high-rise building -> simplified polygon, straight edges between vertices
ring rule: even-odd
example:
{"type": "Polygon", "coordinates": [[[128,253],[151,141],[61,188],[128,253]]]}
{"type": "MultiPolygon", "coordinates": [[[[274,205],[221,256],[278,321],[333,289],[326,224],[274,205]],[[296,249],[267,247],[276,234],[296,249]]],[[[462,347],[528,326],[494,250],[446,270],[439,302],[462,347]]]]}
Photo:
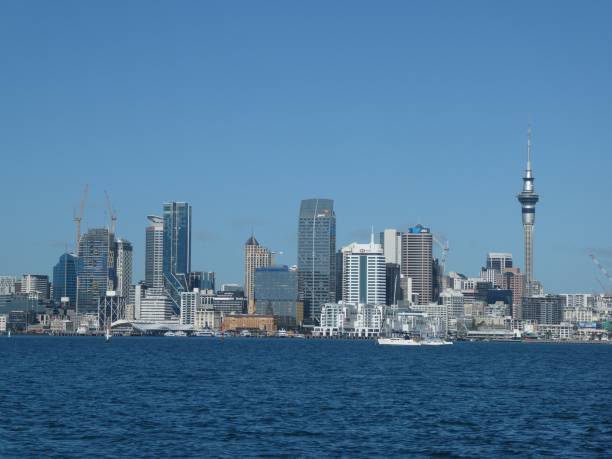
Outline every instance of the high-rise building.
{"type": "Polygon", "coordinates": [[[383,247],[385,258],[387,263],[401,264],[401,241],[402,233],[395,229],[386,229],[380,233],[380,243],[383,247]]]}
{"type": "Polygon", "coordinates": [[[181,292],[180,315],[180,323],[183,325],[193,325],[195,320],[196,311],[200,308],[201,302],[201,295],[199,289],[194,289],[193,291],[187,292],[181,292]]]}
{"type": "Polygon", "coordinates": [[[50,289],[49,279],[48,275],[32,274],[24,274],[22,278],[21,289],[21,293],[26,294],[36,294],[39,299],[49,299],[50,289]]]}
{"type": "Polygon", "coordinates": [[[163,277],[163,253],[164,241],[163,218],[157,216],[151,215],[147,217],[151,223],[146,229],[145,238],[145,284],[150,288],[163,288],[164,284],[163,277]]]}
{"type": "Polygon", "coordinates": [[[489,252],[487,255],[486,268],[502,273],[505,268],[513,268],[512,255],[513,254],[509,253],[489,252]]]}
{"type": "Polygon", "coordinates": [[[114,256],[111,252],[115,249],[114,236],[105,228],[91,229],[80,238],[78,250],[77,289],[77,306],[79,313],[92,312],[98,312],[98,301],[105,296],[107,291],[113,289],[114,283],[114,272],[111,261],[114,256]]]}
{"type": "Polygon", "coordinates": [[[273,315],[277,317],[279,322],[279,326],[284,328],[293,327],[303,321],[303,305],[298,301],[297,278],[297,270],[284,266],[270,266],[268,267],[260,267],[255,270],[255,274],[254,295],[257,314],[268,315],[273,315]]]}
{"type": "Polygon", "coordinates": [[[132,244],[126,240],[120,239],[116,241],[116,258],[115,262],[116,270],[116,283],[115,288],[117,296],[125,298],[127,300],[129,297],[129,292],[132,285],[133,259],[133,251],[132,244]]]}
{"type": "Polygon", "coordinates": [[[381,245],[374,243],[374,233],[369,244],[363,244],[353,243],[343,248],[343,301],[348,304],[362,304],[379,305],[386,304],[386,269],[385,256],[381,245]]]}
{"type": "Polygon", "coordinates": [[[10,276],[0,276],[0,295],[11,295],[17,293],[16,285],[18,282],[16,277],[10,276]]]}
{"type": "Polygon", "coordinates": [[[298,225],[298,289],[299,297],[304,305],[305,323],[314,324],[319,321],[322,305],[335,301],[336,281],[336,218],[333,206],[333,199],[308,199],[301,202],[298,225]]]}
{"type": "Polygon", "coordinates": [[[524,275],[521,273],[519,268],[514,267],[510,268],[505,268],[502,273],[503,279],[502,288],[512,290],[512,317],[515,319],[520,319],[522,314],[521,309],[522,300],[524,288],[524,275]]]}
{"type": "Polygon", "coordinates": [[[391,263],[386,263],[386,305],[397,305],[399,301],[403,299],[402,295],[401,280],[401,273],[399,264],[391,263]]]}
{"type": "Polygon", "coordinates": [[[447,315],[449,319],[455,319],[460,318],[464,316],[464,296],[461,292],[447,288],[448,289],[444,289],[440,295],[440,303],[447,307],[447,315]]]}
{"type": "Polygon", "coordinates": [[[523,190],[517,197],[522,207],[522,220],[524,231],[524,248],[525,278],[526,288],[529,295],[532,291],[533,275],[533,230],[535,222],[535,211],[536,205],[539,200],[539,195],[535,192],[534,185],[534,178],[532,174],[532,159],[531,136],[531,126],[528,130],[527,166],[523,180],[523,190]]]}
{"type": "Polygon", "coordinates": [[[74,254],[68,253],[64,253],[60,258],[58,262],[53,269],[53,300],[58,305],[61,303],[63,298],[67,298],[68,300],[65,304],[71,308],[75,308],[76,302],[77,278],[77,258],[74,254]]]}
{"type": "Polygon", "coordinates": [[[412,293],[415,297],[416,303],[421,305],[428,304],[432,301],[433,295],[433,236],[429,228],[426,228],[421,225],[416,225],[402,235],[402,247],[401,270],[403,276],[412,279],[412,293]]]}
{"type": "Polygon", "coordinates": [[[270,250],[259,244],[255,237],[251,235],[244,245],[244,276],[245,274],[244,288],[245,296],[248,302],[248,312],[251,314],[255,313],[254,291],[255,279],[255,271],[257,268],[270,266],[272,263],[272,256],[270,250]]]}
{"type": "Polygon", "coordinates": [[[197,271],[189,273],[188,283],[189,285],[189,290],[198,289],[201,291],[215,291],[215,272],[207,272],[197,271]]]}
{"type": "Polygon", "coordinates": [[[563,310],[566,299],[560,295],[542,295],[538,296],[532,296],[523,298],[522,303],[522,320],[533,320],[540,324],[544,324],[548,325],[555,324],[560,324],[563,319],[563,310]]]}
{"type": "Polygon", "coordinates": [[[191,244],[192,210],[190,205],[185,202],[171,202],[163,204],[163,271],[165,287],[175,303],[176,307],[180,307],[180,292],[188,290],[187,279],[189,272],[191,272],[191,244]]]}

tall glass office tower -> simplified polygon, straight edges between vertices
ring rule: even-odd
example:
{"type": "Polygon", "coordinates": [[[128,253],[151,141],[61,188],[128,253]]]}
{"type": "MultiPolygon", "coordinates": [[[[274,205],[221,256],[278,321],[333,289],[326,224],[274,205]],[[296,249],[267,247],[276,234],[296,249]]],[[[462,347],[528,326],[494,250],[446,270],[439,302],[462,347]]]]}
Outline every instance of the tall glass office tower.
{"type": "Polygon", "coordinates": [[[172,297],[180,303],[180,292],[188,289],[187,277],[191,269],[191,223],[192,213],[191,206],[185,202],[171,202],[163,204],[163,269],[164,281],[166,288],[172,297]]]}
{"type": "Polygon", "coordinates": [[[77,263],[77,257],[71,253],[64,253],[60,258],[58,262],[53,269],[53,299],[56,304],[60,304],[62,298],[66,297],[69,299],[67,304],[72,308],[74,308],[76,304],[77,263]]]}
{"type": "Polygon", "coordinates": [[[145,283],[147,287],[159,289],[163,288],[163,247],[164,241],[163,222],[163,218],[154,215],[150,215],[146,218],[152,223],[146,227],[145,240],[145,283]]]}
{"type": "Polygon", "coordinates": [[[333,199],[308,199],[301,202],[298,226],[298,287],[299,299],[304,303],[304,324],[315,324],[319,321],[322,304],[335,301],[336,287],[336,219],[333,207],[333,199]]]}
{"type": "Polygon", "coordinates": [[[78,279],[77,290],[78,302],[77,306],[80,313],[97,311],[99,299],[105,295],[107,290],[114,288],[115,278],[115,272],[112,260],[115,256],[111,252],[115,249],[114,236],[108,229],[91,229],[80,238],[78,250],[78,279]]]}

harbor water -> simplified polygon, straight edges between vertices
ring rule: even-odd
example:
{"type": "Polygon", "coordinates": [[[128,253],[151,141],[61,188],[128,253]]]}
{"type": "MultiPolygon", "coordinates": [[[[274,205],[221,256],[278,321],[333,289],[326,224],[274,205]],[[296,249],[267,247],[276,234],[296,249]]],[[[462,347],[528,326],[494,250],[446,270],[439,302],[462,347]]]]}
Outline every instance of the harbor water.
{"type": "Polygon", "coordinates": [[[612,445],[612,346],[508,343],[457,343],[452,346],[414,348],[376,345],[374,341],[232,338],[114,338],[107,344],[103,337],[46,337],[16,336],[0,338],[0,457],[293,457],[300,456],[323,457],[610,457],[612,445]]]}

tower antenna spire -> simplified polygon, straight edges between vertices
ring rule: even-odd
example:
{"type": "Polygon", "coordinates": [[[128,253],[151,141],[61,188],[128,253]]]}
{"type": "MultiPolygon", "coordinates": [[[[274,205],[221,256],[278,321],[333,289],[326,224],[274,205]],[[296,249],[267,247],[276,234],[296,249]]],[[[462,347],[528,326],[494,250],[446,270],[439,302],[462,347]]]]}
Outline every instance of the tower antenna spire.
{"type": "Polygon", "coordinates": [[[532,154],[531,133],[531,123],[529,123],[528,126],[528,131],[527,148],[528,152],[527,165],[527,171],[530,177],[531,174],[532,168],[532,154]]]}

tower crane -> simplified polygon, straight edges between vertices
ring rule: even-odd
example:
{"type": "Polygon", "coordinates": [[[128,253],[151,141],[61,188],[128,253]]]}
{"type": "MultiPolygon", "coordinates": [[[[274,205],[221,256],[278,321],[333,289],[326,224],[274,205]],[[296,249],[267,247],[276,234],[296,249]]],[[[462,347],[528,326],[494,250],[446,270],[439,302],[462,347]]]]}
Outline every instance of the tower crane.
{"type": "MultiPolygon", "coordinates": [[[[600,262],[596,256],[594,255],[593,251],[589,251],[589,255],[593,262],[598,268],[608,281],[612,284],[612,277],[606,269],[600,262]]],[[[604,288],[604,293],[606,293],[605,290],[604,288]]]]}
{"type": "Polygon", "coordinates": [[[110,233],[113,234],[115,233],[116,224],[117,218],[116,213],[111,204],[110,198],[108,192],[105,190],[104,192],[110,219],[111,219],[110,233]]]}
{"type": "Polygon", "coordinates": [[[78,253],[78,249],[80,241],[81,233],[81,224],[84,212],[86,202],[88,194],[89,188],[88,184],[86,184],[83,191],[80,202],[79,213],[74,212],[74,221],[76,224],[76,240],[75,253],[78,253]]]}

